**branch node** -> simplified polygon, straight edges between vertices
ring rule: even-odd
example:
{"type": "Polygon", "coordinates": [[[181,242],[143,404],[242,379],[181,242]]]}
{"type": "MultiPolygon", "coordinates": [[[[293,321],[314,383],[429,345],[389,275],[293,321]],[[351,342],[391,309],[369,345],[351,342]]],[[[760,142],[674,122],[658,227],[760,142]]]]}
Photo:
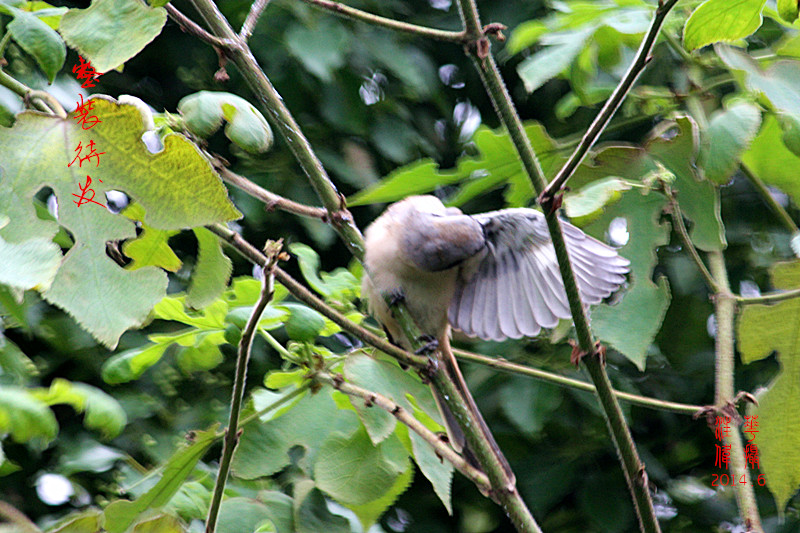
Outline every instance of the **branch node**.
{"type": "Polygon", "coordinates": [[[496,22],[487,24],[483,27],[482,32],[484,36],[491,36],[495,38],[498,42],[504,42],[506,38],[502,32],[508,28],[504,24],[496,22]]]}

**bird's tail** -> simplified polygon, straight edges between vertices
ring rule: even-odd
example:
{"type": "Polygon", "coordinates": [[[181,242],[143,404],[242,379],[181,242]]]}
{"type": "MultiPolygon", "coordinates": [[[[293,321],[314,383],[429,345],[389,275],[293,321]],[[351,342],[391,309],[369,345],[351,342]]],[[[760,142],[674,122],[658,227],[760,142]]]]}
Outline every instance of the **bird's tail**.
{"type": "MultiPolygon", "coordinates": [[[[507,484],[511,486],[515,485],[515,476],[507,460],[495,440],[479,410],[467,386],[456,360],[449,343],[449,336],[445,335],[443,339],[439,339],[439,347],[444,370],[449,378],[454,382],[461,396],[473,417],[478,423],[480,429],[492,449],[493,453],[505,472],[507,484]]],[[[443,418],[449,439],[453,447],[462,454],[470,464],[480,469],[482,468],[473,451],[468,445],[463,431],[457,419],[445,402],[436,388],[432,387],[435,400],[443,418]]]]}

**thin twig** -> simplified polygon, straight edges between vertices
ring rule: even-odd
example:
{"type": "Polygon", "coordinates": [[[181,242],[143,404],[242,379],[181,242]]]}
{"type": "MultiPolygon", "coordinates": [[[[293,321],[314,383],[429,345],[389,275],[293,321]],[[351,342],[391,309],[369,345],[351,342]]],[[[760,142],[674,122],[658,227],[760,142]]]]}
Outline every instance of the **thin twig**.
{"type": "MultiPolygon", "coordinates": [[[[550,372],[496,358],[454,348],[453,353],[461,360],[472,362],[517,375],[521,375],[562,386],[592,392],[596,391],[595,387],[590,383],[560,375],[550,372]]],[[[682,414],[693,415],[702,410],[704,406],[667,401],[612,389],[612,393],[619,399],[634,404],[650,408],[682,414]]]]}
{"type": "Polygon", "coordinates": [[[247,17],[243,24],[239,34],[240,39],[245,42],[247,42],[251,36],[257,22],[263,12],[271,0],[255,0],[252,5],[247,17]]]}
{"type": "Polygon", "coordinates": [[[713,293],[719,292],[720,288],[716,281],[707,268],[692,241],[686,228],[681,210],[674,191],[668,188],[666,192],[669,202],[669,209],[673,224],[681,240],[684,247],[687,251],[700,272],[709,290],[713,293]]]}
{"type": "Polygon", "coordinates": [[[776,303],[782,301],[795,298],[800,297],[800,288],[795,289],[770,293],[769,293],[754,297],[748,297],[736,296],[736,302],[741,305],[764,304],[776,303]]]}
{"type": "Polygon", "coordinates": [[[580,143],[552,181],[544,190],[540,197],[546,203],[554,198],[556,193],[562,189],[605,128],[623,101],[638,77],[651,59],[651,53],[664,20],[678,0],[660,0],[649,29],[644,38],[633,61],[618,85],[586,132],[580,143]]]}
{"type": "Polygon", "coordinates": [[[234,452],[240,438],[239,421],[244,395],[248,363],[255,334],[258,328],[258,323],[264,310],[273,297],[274,289],[274,279],[273,270],[276,266],[281,253],[281,242],[268,242],[265,248],[266,264],[262,266],[263,274],[262,290],[243,331],[238,346],[236,368],[232,393],[231,408],[228,426],[225,433],[219,469],[210,505],[205,529],[206,533],[214,533],[225,486],[232,462],[234,452]]]}
{"type": "Polygon", "coordinates": [[[755,175],[749,167],[741,162],[740,167],[742,172],[748,180],[754,187],[762,198],[778,217],[783,225],[794,235],[800,231],[794,221],[785,209],[777,202],[768,189],[766,185],[759,177],[755,175]]]}
{"type": "MultiPolygon", "coordinates": [[[[24,101],[29,102],[38,110],[50,114],[58,114],[57,112],[49,108],[43,100],[38,98],[31,99],[29,96],[34,92],[34,90],[20,82],[1,69],[0,70],[0,85],[7,88],[19,96],[22,97],[24,101]]],[[[61,108],[60,104],[58,107],[61,108]]]]}
{"type": "MultiPolygon", "coordinates": [[[[727,406],[734,407],[734,370],[735,364],[734,341],[734,325],[736,300],[730,289],[727,272],[722,251],[709,252],[710,267],[719,290],[714,295],[715,314],[717,327],[716,332],[715,405],[719,410],[727,406]]],[[[753,489],[754,485],[746,466],[744,449],[738,423],[727,435],[723,435],[724,443],[731,446],[729,467],[732,478],[738,482],[733,484],[740,515],[748,532],[764,533],[753,489]],[[744,483],[738,483],[740,479],[744,479],[744,483]]]]}
{"type": "Polygon", "coordinates": [[[341,3],[328,0],[301,0],[307,3],[319,8],[329,11],[339,16],[350,19],[365,22],[372,25],[436,40],[458,43],[465,43],[465,33],[461,32],[442,30],[407,23],[383,17],[359,10],[341,3]]]}
{"type": "Polygon", "coordinates": [[[195,36],[204,41],[216,47],[224,49],[236,48],[237,44],[234,39],[223,39],[211,34],[181,12],[172,3],[168,3],[164,6],[167,11],[169,17],[173,19],[181,28],[185,32],[195,36]]]}
{"type": "Polygon", "coordinates": [[[432,446],[438,456],[451,463],[456,469],[473,482],[483,491],[488,491],[490,487],[489,480],[485,474],[470,464],[434,433],[426,427],[407,410],[390,399],[380,394],[346,382],[342,375],[333,375],[322,372],[315,373],[315,378],[328,384],[346,395],[360,398],[368,405],[375,405],[388,412],[416,433],[432,446]]]}
{"type": "Polygon", "coordinates": [[[327,221],[327,211],[323,208],[306,205],[290,200],[265,189],[250,180],[231,171],[227,168],[221,165],[214,163],[215,168],[224,180],[229,183],[240,189],[251,196],[260,200],[265,204],[268,211],[272,211],[275,208],[288,212],[306,217],[327,221]]]}
{"type": "MultiPolygon", "coordinates": [[[[274,272],[276,279],[289,290],[291,294],[328,318],[338,325],[344,330],[358,338],[364,342],[377,348],[403,363],[416,368],[423,368],[427,366],[428,362],[427,358],[407,352],[360,326],[326,304],[279,267],[275,266],[274,272]]],[[[211,231],[220,236],[246,258],[255,264],[264,265],[267,258],[256,248],[235,232],[221,225],[206,226],[211,231]]]]}

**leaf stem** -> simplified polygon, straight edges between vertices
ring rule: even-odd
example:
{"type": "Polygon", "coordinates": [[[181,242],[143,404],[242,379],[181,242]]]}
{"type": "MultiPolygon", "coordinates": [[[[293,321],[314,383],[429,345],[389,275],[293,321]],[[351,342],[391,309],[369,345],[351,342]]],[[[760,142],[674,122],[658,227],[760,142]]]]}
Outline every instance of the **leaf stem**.
{"type": "Polygon", "coordinates": [[[713,293],[719,293],[720,287],[715,279],[711,274],[699,254],[690,237],[685,225],[683,215],[676,197],[676,193],[672,189],[668,188],[666,194],[669,200],[669,204],[670,214],[675,228],[681,240],[684,247],[687,251],[700,272],[709,290],[713,293]]]}
{"type": "Polygon", "coordinates": [[[376,26],[431,39],[456,43],[465,43],[465,32],[441,30],[412,24],[376,15],[330,0],[301,0],[304,2],[342,17],[367,23],[376,26]]]}
{"type": "Polygon", "coordinates": [[[205,529],[206,533],[214,533],[227,479],[230,469],[235,449],[240,437],[239,421],[244,395],[248,363],[250,356],[253,340],[258,328],[258,323],[264,310],[273,297],[274,289],[274,279],[273,270],[276,266],[280,254],[281,242],[268,242],[265,247],[266,263],[262,267],[264,276],[260,295],[247,322],[238,345],[235,375],[232,393],[231,406],[228,426],[225,431],[222,452],[219,469],[208,513],[205,529]]]}
{"type": "MultiPolygon", "coordinates": [[[[452,350],[460,360],[472,362],[517,375],[521,375],[562,386],[595,393],[596,388],[590,383],[528,366],[459,349],[452,350]]],[[[612,389],[612,393],[619,399],[636,405],[680,414],[693,415],[701,410],[704,406],[667,401],[612,389]]]]}
{"type": "Polygon", "coordinates": [[[562,189],[605,128],[623,101],[638,77],[650,61],[653,48],[663,23],[666,17],[678,0],[660,0],[650,26],[641,44],[633,61],[627,71],[586,132],[581,141],[568,160],[561,168],[556,176],[546,188],[540,197],[545,199],[554,198],[556,193],[562,189]]]}
{"type": "Polygon", "coordinates": [[[425,426],[407,410],[390,399],[380,394],[346,382],[344,376],[337,374],[333,375],[325,372],[317,372],[314,377],[318,380],[327,383],[337,390],[349,396],[360,398],[368,405],[375,405],[389,413],[430,444],[438,456],[450,462],[454,467],[483,491],[490,490],[490,485],[487,476],[477,468],[469,464],[465,459],[446,444],[433,432],[425,426]]]}
{"type": "Polygon", "coordinates": [[[61,106],[52,96],[45,92],[41,91],[37,91],[25,85],[6,73],[4,70],[0,69],[0,85],[7,88],[22,98],[26,102],[30,101],[31,105],[40,111],[66,118],[66,113],[61,106]]]}
{"type": "MultiPolygon", "coordinates": [[[[736,298],[731,292],[722,251],[709,252],[709,261],[712,273],[719,289],[714,296],[715,315],[717,327],[716,336],[716,351],[715,406],[719,409],[726,407],[734,408],[734,368],[735,364],[734,341],[734,325],[736,298]]],[[[763,529],[750,476],[745,461],[744,449],[738,423],[735,428],[723,441],[731,446],[729,470],[735,481],[734,489],[741,517],[748,532],[763,533],[763,529]],[[745,483],[738,483],[743,478],[745,483]]]]}

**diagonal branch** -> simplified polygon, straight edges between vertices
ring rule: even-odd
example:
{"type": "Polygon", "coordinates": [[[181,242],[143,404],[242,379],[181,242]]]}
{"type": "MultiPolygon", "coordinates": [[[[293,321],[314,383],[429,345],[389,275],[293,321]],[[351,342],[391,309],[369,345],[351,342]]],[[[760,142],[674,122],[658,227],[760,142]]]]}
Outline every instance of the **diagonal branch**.
{"type": "Polygon", "coordinates": [[[650,61],[653,47],[665,19],[678,0],[659,0],[652,22],[643,40],[631,65],[584,135],[581,141],[553,180],[541,193],[540,198],[543,205],[551,201],[564,186],[566,182],[572,175],[608,124],[629,92],[638,77],[650,61]]]}

